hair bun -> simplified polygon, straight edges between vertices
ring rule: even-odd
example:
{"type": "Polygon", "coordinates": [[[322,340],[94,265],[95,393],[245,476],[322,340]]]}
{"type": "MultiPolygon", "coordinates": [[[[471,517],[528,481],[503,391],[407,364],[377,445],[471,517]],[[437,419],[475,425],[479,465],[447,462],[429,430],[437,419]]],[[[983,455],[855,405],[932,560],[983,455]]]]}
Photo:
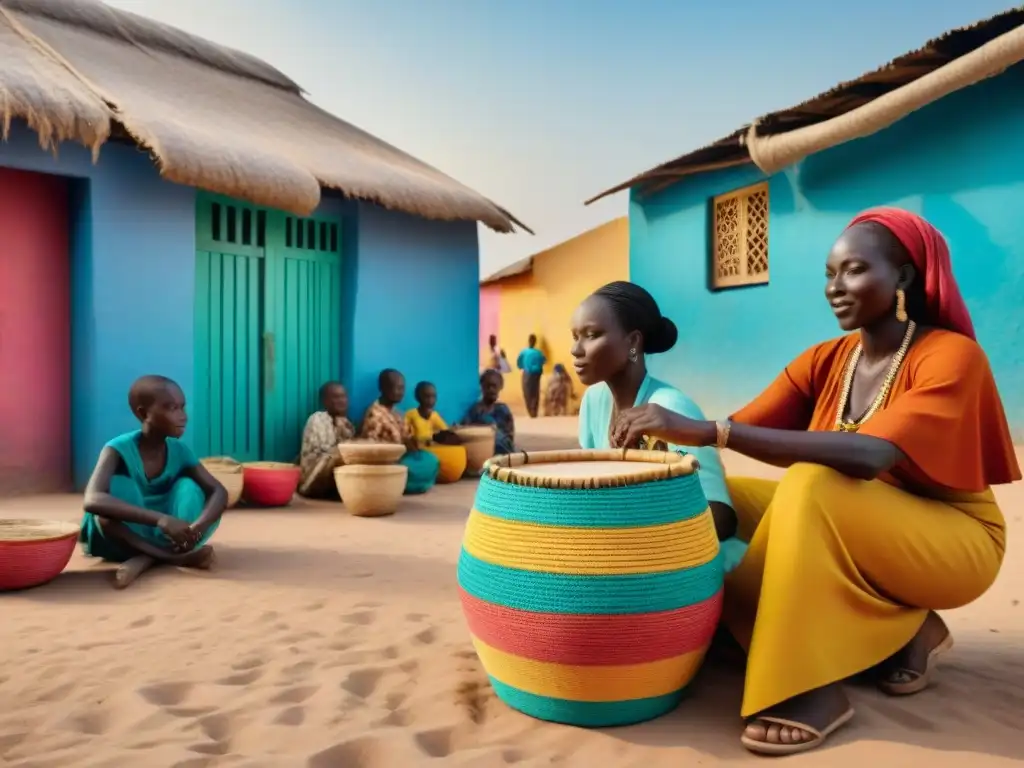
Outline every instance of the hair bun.
{"type": "Polygon", "coordinates": [[[674,347],[678,339],[678,330],[674,322],[666,317],[661,317],[657,326],[649,338],[645,339],[645,353],[655,354],[667,352],[674,347]]]}

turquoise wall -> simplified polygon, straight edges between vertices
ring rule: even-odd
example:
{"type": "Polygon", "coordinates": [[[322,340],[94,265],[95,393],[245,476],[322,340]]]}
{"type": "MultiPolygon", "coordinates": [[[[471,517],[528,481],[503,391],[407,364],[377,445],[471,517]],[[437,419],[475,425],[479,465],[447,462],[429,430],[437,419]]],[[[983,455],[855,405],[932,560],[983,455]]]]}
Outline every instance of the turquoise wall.
{"type": "MultiPolygon", "coordinates": [[[[40,149],[34,133],[16,123],[7,142],[0,141],[0,166],[72,177],[72,426],[73,475],[77,487],[82,488],[105,441],[137,426],[127,406],[127,389],[136,377],[148,373],[167,375],[181,384],[188,400],[194,388],[195,189],[162,181],[146,154],[131,146],[106,144],[96,165],[88,151],[74,144],[62,145],[58,158],[40,149]]],[[[478,262],[477,223],[429,221],[326,195],[318,213],[338,218],[343,228],[343,290],[342,379],[352,391],[352,416],[357,419],[375,395],[377,374],[382,367],[400,368],[410,380],[407,407],[412,404],[412,387],[419,378],[432,379],[439,387],[439,405],[446,418],[457,419],[477,394],[478,262]]]]}
{"type": "Polygon", "coordinates": [[[630,278],[651,290],[664,312],[680,326],[680,343],[670,353],[649,360],[654,374],[680,386],[713,417],[722,417],[757,395],[791,359],[812,344],[841,333],[824,298],[824,260],[834,240],[857,211],[876,205],[897,205],[925,216],[945,234],[951,249],[955,273],[973,317],[979,340],[988,353],[1016,440],[1024,436],[1024,160],[1024,67],[1018,65],[999,77],[954,94],[911,115],[878,134],[819,153],[769,178],[770,203],[769,244],[770,284],[714,292],[708,291],[709,205],[712,197],[765,179],[754,165],[691,177],[645,200],[633,196],[630,203],[630,278]]]}

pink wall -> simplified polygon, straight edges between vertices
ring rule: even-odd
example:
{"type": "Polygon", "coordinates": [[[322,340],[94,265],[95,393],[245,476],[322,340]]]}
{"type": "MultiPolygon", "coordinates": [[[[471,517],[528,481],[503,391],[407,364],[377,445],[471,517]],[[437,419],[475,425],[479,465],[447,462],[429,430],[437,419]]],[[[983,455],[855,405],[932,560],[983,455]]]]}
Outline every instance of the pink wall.
{"type": "Polygon", "coordinates": [[[489,285],[481,287],[480,292],[480,341],[481,355],[488,354],[488,338],[491,334],[498,335],[499,330],[501,289],[499,285],[489,285]]]}
{"type": "Polygon", "coordinates": [[[0,168],[0,436],[0,494],[67,490],[71,484],[70,417],[70,271],[68,193],[66,181],[58,177],[0,168]]]}

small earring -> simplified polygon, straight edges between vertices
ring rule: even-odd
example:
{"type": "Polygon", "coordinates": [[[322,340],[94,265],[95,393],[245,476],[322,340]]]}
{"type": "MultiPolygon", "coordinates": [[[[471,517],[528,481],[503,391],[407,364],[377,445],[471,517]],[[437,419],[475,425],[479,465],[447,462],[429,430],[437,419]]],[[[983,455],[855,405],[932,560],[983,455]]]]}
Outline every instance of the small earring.
{"type": "Polygon", "coordinates": [[[896,289],[896,319],[900,322],[907,322],[908,316],[906,309],[906,298],[904,290],[901,288],[896,289]]]}
{"type": "Polygon", "coordinates": [[[637,351],[635,348],[631,348],[629,352],[629,358],[631,362],[636,363],[638,358],[637,355],[637,351]]]}

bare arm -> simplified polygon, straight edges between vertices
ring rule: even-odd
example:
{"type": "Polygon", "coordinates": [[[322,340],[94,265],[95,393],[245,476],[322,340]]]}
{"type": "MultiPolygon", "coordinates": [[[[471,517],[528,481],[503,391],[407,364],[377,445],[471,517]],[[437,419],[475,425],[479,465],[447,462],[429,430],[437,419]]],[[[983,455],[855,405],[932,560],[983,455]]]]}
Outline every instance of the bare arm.
{"type": "Polygon", "coordinates": [[[86,512],[111,520],[128,523],[138,523],[157,527],[163,515],[125,502],[110,494],[111,481],[122,463],[122,458],[116,450],[106,446],[102,451],[85,490],[84,499],[84,508],[86,512]]]}
{"type": "Polygon", "coordinates": [[[187,468],[183,474],[193,480],[203,492],[206,498],[206,502],[198,519],[191,526],[201,533],[205,533],[212,525],[219,521],[226,507],[228,498],[226,489],[200,462],[187,468]]]}
{"type": "MultiPolygon", "coordinates": [[[[905,458],[903,454],[894,444],[882,439],[854,433],[780,430],[733,423],[730,428],[728,447],[746,456],[775,466],[786,467],[802,462],[814,463],[829,467],[855,479],[870,480],[891,469],[905,458]]],[[[714,444],[718,438],[715,423],[709,423],[710,444],[714,444]]]]}
{"type": "MultiPolygon", "coordinates": [[[[829,467],[856,479],[870,480],[889,470],[904,459],[904,455],[894,444],[882,439],[856,433],[786,430],[731,423],[727,446],[731,449],[756,460],[781,467],[803,462],[814,463],[829,467]]],[[[623,412],[619,417],[615,430],[616,445],[632,445],[644,435],[662,439],[675,444],[699,446],[715,445],[717,441],[716,422],[690,419],[656,405],[646,405],[623,412]]]]}

